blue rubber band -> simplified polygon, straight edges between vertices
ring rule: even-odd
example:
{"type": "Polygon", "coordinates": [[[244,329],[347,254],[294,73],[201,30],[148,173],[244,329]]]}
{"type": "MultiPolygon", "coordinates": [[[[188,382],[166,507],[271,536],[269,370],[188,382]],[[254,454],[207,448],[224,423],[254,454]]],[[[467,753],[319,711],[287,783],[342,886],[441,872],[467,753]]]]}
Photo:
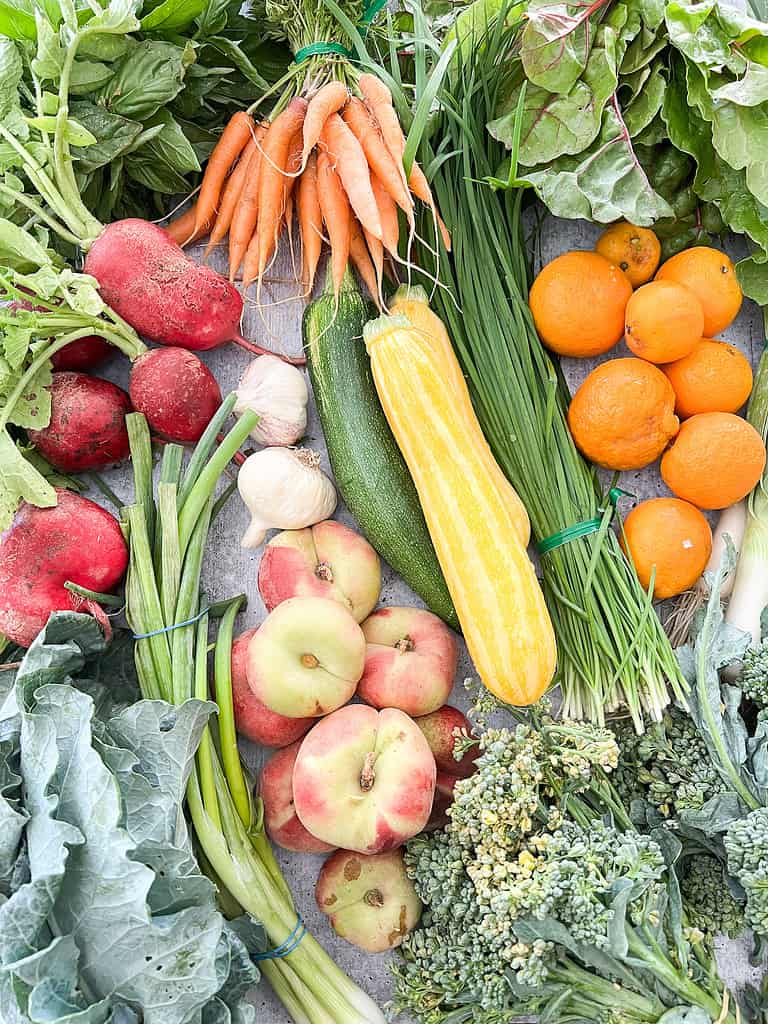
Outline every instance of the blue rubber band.
{"type": "Polygon", "coordinates": [[[307,932],[306,926],[301,916],[302,915],[298,915],[296,926],[287,938],[278,946],[271,950],[258,954],[252,956],[252,960],[257,961],[280,959],[286,957],[296,949],[307,932]]]}
{"type": "Polygon", "coordinates": [[[133,639],[137,640],[149,638],[170,632],[176,629],[195,624],[211,610],[209,605],[194,617],[184,621],[166,626],[156,630],[141,634],[133,634],[133,639]]]}

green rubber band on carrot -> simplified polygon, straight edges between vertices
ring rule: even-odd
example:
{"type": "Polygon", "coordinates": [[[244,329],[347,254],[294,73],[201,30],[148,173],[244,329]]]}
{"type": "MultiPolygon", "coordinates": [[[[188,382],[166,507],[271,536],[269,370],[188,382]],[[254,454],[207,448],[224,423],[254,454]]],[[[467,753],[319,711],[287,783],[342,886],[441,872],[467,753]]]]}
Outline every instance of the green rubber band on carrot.
{"type": "MultiPolygon", "coordinates": [[[[601,514],[591,519],[578,522],[538,542],[535,548],[540,555],[544,555],[559,547],[578,539],[588,536],[599,531],[603,521],[604,508],[601,514]]],[[[635,495],[618,487],[612,487],[607,494],[614,513],[618,502],[621,497],[636,497],[635,495]]]]}

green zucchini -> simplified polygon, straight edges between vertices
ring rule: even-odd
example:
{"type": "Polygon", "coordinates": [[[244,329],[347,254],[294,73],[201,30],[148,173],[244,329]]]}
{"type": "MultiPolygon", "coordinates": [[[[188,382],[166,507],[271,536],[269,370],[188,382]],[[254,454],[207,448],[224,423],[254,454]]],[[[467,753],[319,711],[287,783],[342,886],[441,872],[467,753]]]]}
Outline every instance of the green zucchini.
{"type": "Polygon", "coordinates": [[[315,399],[337,487],[364,535],[390,566],[424,600],[428,608],[454,628],[458,628],[458,620],[423,516],[415,487],[380,406],[362,336],[371,313],[348,271],[344,279],[337,306],[330,279],[323,295],[309,305],[303,318],[303,338],[315,399]]]}

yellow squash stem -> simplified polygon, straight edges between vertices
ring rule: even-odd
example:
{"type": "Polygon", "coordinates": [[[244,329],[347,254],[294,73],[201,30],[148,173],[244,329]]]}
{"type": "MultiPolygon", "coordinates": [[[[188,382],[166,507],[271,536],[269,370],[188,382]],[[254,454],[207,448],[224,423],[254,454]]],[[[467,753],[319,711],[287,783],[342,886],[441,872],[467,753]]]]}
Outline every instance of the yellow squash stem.
{"type": "Polygon", "coordinates": [[[397,291],[389,307],[392,314],[405,316],[416,330],[420,330],[430,339],[444,366],[447,382],[454,388],[460,412],[473,427],[467,440],[477,444],[480,455],[487,463],[490,470],[515,522],[522,544],[527,547],[531,533],[530,520],[522,501],[498,465],[480,428],[471,400],[467,383],[457,359],[445,325],[429,306],[426,291],[420,286],[403,285],[397,291]]]}
{"type": "Polygon", "coordinates": [[[543,694],[553,677],[556,661],[555,636],[544,599],[509,502],[481,445],[476,418],[467,416],[446,373],[444,359],[429,335],[402,316],[389,316],[367,323],[364,334],[374,380],[385,415],[411,473],[434,546],[454,604],[470,654],[485,686],[503,701],[520,706],[533,703],[543,694]]]}

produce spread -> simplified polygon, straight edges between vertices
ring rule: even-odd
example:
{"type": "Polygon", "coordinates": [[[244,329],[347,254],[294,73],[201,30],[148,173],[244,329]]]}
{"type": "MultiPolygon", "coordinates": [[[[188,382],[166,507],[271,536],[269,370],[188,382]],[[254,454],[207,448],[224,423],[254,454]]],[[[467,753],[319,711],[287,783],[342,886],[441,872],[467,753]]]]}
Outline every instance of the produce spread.
{"type": "Polygon", "coordinates": [[[763,967],[768,930],[768,360],[722,338],[747,303],[768,308],[768,11],[756,0],[749,13],[718,0],[475,0],[471,2],[334,0],[0,0],[0,1022],[14,1024],[269,1024],[259,986],[265,986],[294,1024],[506,1024],[768,1024],[768,972],[735,978],[726,943],[737,939],[763,967]],[[209,557],[233,541],[234,508],[256,573],[221,598],[209,557]],[[287,354],[269,326],[275,278],[287,265],[292,314],[301,308],[302,353],[287,354]],[[597,241],[540,259],[541,231],[558,218],[590,222],[597,241]],[[287,855],[308,864],[321,929],[313,934],[281,869],[287,855]],[[200,353],[249,360],[229,394],[200,353]],[[329,952],[342,940],[360,950],[366,969],[353,981],[329,952]],[[639,470],[654,475],[654,496],[641,501],[631,490],[639,470]],[[388,977],[385,1000],[365,982],[378,970],[388,977]],[[385,587],[393,573],[406,600],[393,604],[385,587]],[[127,389],[112,381],[114,366],[129,367],[127,389]],[[263,615],[246,607],[257,588],[263,615]],[[582,366],[571,388],[563,367],[582,366]]]}

